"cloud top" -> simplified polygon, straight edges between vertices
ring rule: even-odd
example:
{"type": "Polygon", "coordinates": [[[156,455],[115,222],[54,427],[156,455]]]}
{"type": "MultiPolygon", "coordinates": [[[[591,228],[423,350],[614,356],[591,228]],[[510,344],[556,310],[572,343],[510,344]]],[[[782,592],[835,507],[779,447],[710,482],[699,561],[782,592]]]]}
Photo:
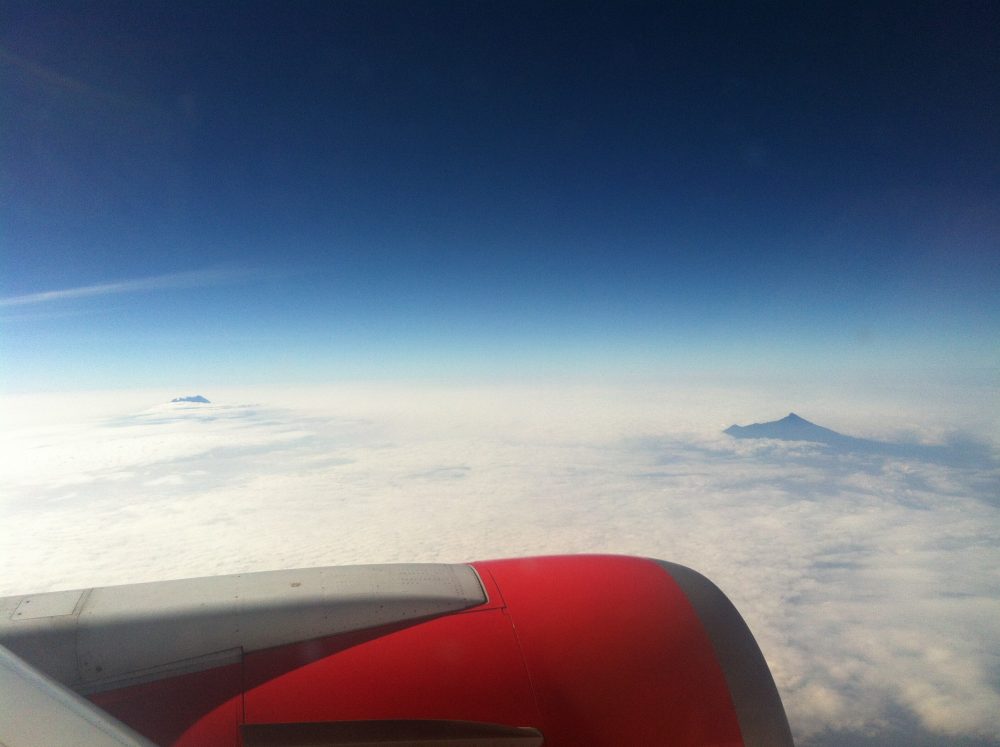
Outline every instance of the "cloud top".
{"type": "MultiPolygon", "coordinates": [[[[1000,743],[1000,597],[995,582],[1000,560],[1000,515],[993,500],[1000,487],[997,467],[977,462],[959,464],[832,449],[817,442],[727,438],[685,391],[535,390],[513,388],[339,387],[256,406],[218,391],[212,402],[181,408],[165,403],[123,416],[91,417],[5,431],[0,447],[6,458],[0,476],[0,522],[9,529],[0,595],[232,572],[346,563],[445,561],[550,553],[607,552],[659,557],[695,568],[718,584],[746,618],[772,669],[799,744],[895,744],[1000,743]]],[[[729,422],[736,397],[715,391],[707,399],[729,402],[729,422]]],[[[876,433],[883,425],[877,419],[855,431],[876,433]]],[[[108,393],[109,414],[120,407],[120,398],[108,393]]]]}

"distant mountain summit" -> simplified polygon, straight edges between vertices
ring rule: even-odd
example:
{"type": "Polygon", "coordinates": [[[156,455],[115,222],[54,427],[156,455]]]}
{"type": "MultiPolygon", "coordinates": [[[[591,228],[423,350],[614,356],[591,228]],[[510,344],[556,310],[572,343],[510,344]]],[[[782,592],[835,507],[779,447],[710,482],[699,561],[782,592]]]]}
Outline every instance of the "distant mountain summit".
{"type": "Polygon", "coordinates": [[[171,400],[171,403],[205,403],[207,404],[211,402],[204,397],[200,395],[189,396],[176,398],[171,400]]]}
{"type": "Polygon", "coordinates": [[[843,447],[856,446],[865,442],[861,440],[840,434],[832,430],[815,424],[791,412],[790,414],[780,420],[763,423],[756,423],[746,426],[732,425],[723,432],[735,438],[764,438],[795,441],[808,441],[843,447]]]}
{"type": "Polygon", "coordinates": [[[730,436],[741,439],[773,439],[789,441],[804,441],[822,444],[828,447],[835,453],[904,459],[914,459],[957,467],[991,468],[1000,462],[991,444],[968,438],[955,438],[949,443],[939,445],[914,443],[879,441],[848,436],[815,424],[802,418],[793,412],[780,420],[743,426],[734,425],[723,431],[730,436]]]}

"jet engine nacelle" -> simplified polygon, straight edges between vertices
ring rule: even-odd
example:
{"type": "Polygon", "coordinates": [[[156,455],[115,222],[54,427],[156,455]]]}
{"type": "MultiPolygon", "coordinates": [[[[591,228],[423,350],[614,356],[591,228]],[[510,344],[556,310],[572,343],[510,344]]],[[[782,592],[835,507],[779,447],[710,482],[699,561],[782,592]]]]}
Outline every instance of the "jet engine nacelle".
{"type": "Polygon", "coordinates": [[[792,741],[782,704],[767,665],[746,624],[722,592],[702,576],[683,566],[656,560],[617,556],[561,556],[476,562],[466,565],[419,564],[317,568],[132,585],[0,599],[0,654],[0,731],[0,743],[9,745],[101,743],[92,730],[108,735],[108,744],[215,745],[630,745],[790,745],[792,741]]]}

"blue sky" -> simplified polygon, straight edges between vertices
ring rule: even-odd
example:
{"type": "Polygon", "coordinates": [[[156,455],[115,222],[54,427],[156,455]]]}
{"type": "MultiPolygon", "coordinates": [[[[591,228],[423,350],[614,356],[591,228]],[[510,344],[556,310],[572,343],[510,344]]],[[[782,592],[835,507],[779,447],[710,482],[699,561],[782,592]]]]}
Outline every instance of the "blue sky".
{"type": "Polygon", "coordinates": [[[189,6],[161,3],[54,6],[7,2],[0,20],[0,386],[9,391],[232,382],[267,383],[385,377],[618,375],[742,371],[774,374],[888,376],[897,371],[996,382],[1000,325],[1000,145],[996,9],[975,5],[841,8],[823,4],[732,7],[716,5],[356,2],[189,6]]]}

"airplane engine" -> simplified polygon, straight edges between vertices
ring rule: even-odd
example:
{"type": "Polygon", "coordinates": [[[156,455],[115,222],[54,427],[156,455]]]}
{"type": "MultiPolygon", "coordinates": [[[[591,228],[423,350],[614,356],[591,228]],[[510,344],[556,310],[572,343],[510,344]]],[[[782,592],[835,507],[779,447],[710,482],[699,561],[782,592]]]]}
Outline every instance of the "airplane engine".
{"type": "Polygon", "coordinates": [[[791,745],[792,740],[780,698],[764,658],[739,613],[716,586],[689,568],[658,560],[618,556],[559,556],[475,562],[467,565],[418,564],[317,568],[132,585],[0,599],[0,644],[8,649],[8,667],[0,660],[0,742],[7,745],[100,743],[99,737],[73,738],[74,719],[110,736],[107,744],[263,745],[791,745]],[[66,741],[53,741],[52,728],[63,722],[66,741]],[[35,690],[18,697],[28,681],[35,690]]]}

